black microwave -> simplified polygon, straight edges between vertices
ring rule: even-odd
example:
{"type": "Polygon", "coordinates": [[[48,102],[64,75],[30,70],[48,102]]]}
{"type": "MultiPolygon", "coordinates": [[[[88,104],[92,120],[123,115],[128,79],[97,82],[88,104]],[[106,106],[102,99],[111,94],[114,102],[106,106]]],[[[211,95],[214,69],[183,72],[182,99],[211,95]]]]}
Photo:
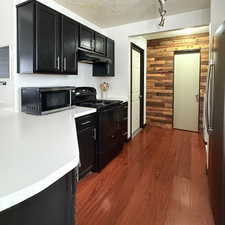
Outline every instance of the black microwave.
{"type": "Polygon", "coordinates": [[[21,96],[22,112],[29,113],[27,114],[42,115],[60,111],[71,108],[71,92],[76,88],[72,87],[27,87],[21,89],[21,96]]]}

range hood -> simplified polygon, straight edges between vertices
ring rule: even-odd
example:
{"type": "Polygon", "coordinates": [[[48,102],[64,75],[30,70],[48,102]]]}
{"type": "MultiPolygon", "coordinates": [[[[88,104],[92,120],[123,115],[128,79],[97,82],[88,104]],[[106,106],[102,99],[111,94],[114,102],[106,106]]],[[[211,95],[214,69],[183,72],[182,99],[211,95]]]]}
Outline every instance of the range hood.
{"type": "Polygon", "coordinates": [[[111,64],[112,62],[112,60],[111,59],[100,55],[96,53],[80,49],[78,51],[78,61],[85,63],[93,64],[94,63],[106,63],[111,64]]]}

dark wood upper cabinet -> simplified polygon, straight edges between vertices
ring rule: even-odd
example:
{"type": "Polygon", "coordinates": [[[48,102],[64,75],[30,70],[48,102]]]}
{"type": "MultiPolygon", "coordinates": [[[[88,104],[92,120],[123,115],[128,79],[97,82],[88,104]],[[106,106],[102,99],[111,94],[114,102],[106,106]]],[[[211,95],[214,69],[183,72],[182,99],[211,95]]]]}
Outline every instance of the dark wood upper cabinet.
{"type": "Polygon", "coordinates": [[[77,74],[77,59],[76,55],[78,44],[78,37],[79,33],[78,24],[74,21],[70,19],[42,4],[35,1],[30,1],[17,6],[17,15],[18,57],[17,67],[18,73],[35,73],[58,74],[77,74]]]}
{"type": "Polygon", "coordinates": [[[79,35],[78,37],[79,31],[79,24],[69,18],[62,16],[62,72],[68,74],[77,74],[78,72],[78,64],[77,53],[78,41],[79,35]]]}
{"type": "Polygon", "coordinates": [[[93,76],[115,76],[115,50],[114,41],[108,38],[106,38],[106,57],[107,57],[111,59],[111,63],[95,63],[93,66],[93,76]]]}
{"type": "Polygon", "coordinates": [[[35,72],[35,59],[36,55],[34,51],[35,30],[34,29],[34,15],[35,5],[32,1],[31,3],[17,6],[17,69],[18,73],[31,73],[35,72]]]}
{"type": "Polygon", "coordinates": [[[106,47],[106,38],[105,36],[100,34],[85,26],[80,24],[80,36],[79,47],[86,50],[93,51],[99,54],[104,55],[105,55],[106,47]]]}
{"type": "Polygon", "coordinates": [[[106,49],[106,37],[96,32],[95,33],[95,41],[94,39],[95,47],[95,52],[100,54],[105,55],[106,49]]]}
{"type": "Polygon", "coordinates": [[[110,64],[108,64],[107,72],[107,76],[115,76],[115,45],[114,41],[108,38],[107,39],[107,57],[111,59],[112,63],[110,64]]]}
{"type": "Polygon", "coordinates": [[[53,10],[47,7],[37,3],[36,8],[36,68],[35,72],[43,73],[60,72],[60,62],[61,58],[60,53],[60,27],[61,15],[53,10]]]}
{"type": "Polygon", "coordinates": [[[114,76],[114,41],[95,31],[85,26],[34,0],[30,0],[17,5],[17,72],[27,74],[37,73],[48,74],[66,74],[71,75],[78,74],[78,48],[90,51],[104,57],[110,58],[112,63],[95,63],[93,66],[93,76],[114,76]]]}
{"type": "Polygon", "coordinates": [[[80,25],[80,32],[79,47],[87,50],[93,51],[95,46],[94,45],[94,34],[95,32],[89,28],[81,24],[80,25]]]}

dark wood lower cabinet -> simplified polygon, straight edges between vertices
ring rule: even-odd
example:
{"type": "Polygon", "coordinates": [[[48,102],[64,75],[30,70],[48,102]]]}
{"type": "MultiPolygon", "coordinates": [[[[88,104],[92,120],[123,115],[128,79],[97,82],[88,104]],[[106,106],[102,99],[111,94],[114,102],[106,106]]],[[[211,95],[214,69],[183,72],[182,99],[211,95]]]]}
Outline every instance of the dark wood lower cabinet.
{"type": "Polygon", "coordinates": [[[76,123],[78,139],[80,154],[80,162],[79,175],[82,179],[87,173],[91,171],[94,166],[95,162],[96,148],[96,113],[81,117],[76,119],[76,123]]]}
{"type": "Polygon", "coordinates": [[[122,105],[122,137],[124,141],[127,141],[128,135],[128,102],[124,102],[122,105]]]}
{"type": "Polygon", "coordinates": [[[75,225],[75,205],[76,179],[75,169],[43,191],[31,198],[11,208],[0,213],[0,224],[3,225],[75,225]]]}
{"type": "Polygon", "coordinates": [[[77,133],[79,145],[80,155],[80,168],[79,174],[81,178],[85,176],[89,171],[99,172],[113,159],[122,151],[123,145],[127,137],[127,124],[128,106],[127,102],[115,106],[106,108],[98,110],[97,114],[92,114],[78,118],[76,120],[77,133]]]}

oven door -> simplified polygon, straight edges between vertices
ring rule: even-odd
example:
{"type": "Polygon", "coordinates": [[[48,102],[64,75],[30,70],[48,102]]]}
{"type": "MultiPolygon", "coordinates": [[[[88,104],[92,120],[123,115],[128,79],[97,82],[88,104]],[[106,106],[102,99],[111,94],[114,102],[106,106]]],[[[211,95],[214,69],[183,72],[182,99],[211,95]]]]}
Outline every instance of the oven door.
{"type": "Polygon", "coordinates": [[[41,94],[41,104],[42,114],[46,114],[55,112],[70,108],[71,106],[71,94],[70,90],[53,90],[47,89],[49,90],[42,91],[41,94]]]}

